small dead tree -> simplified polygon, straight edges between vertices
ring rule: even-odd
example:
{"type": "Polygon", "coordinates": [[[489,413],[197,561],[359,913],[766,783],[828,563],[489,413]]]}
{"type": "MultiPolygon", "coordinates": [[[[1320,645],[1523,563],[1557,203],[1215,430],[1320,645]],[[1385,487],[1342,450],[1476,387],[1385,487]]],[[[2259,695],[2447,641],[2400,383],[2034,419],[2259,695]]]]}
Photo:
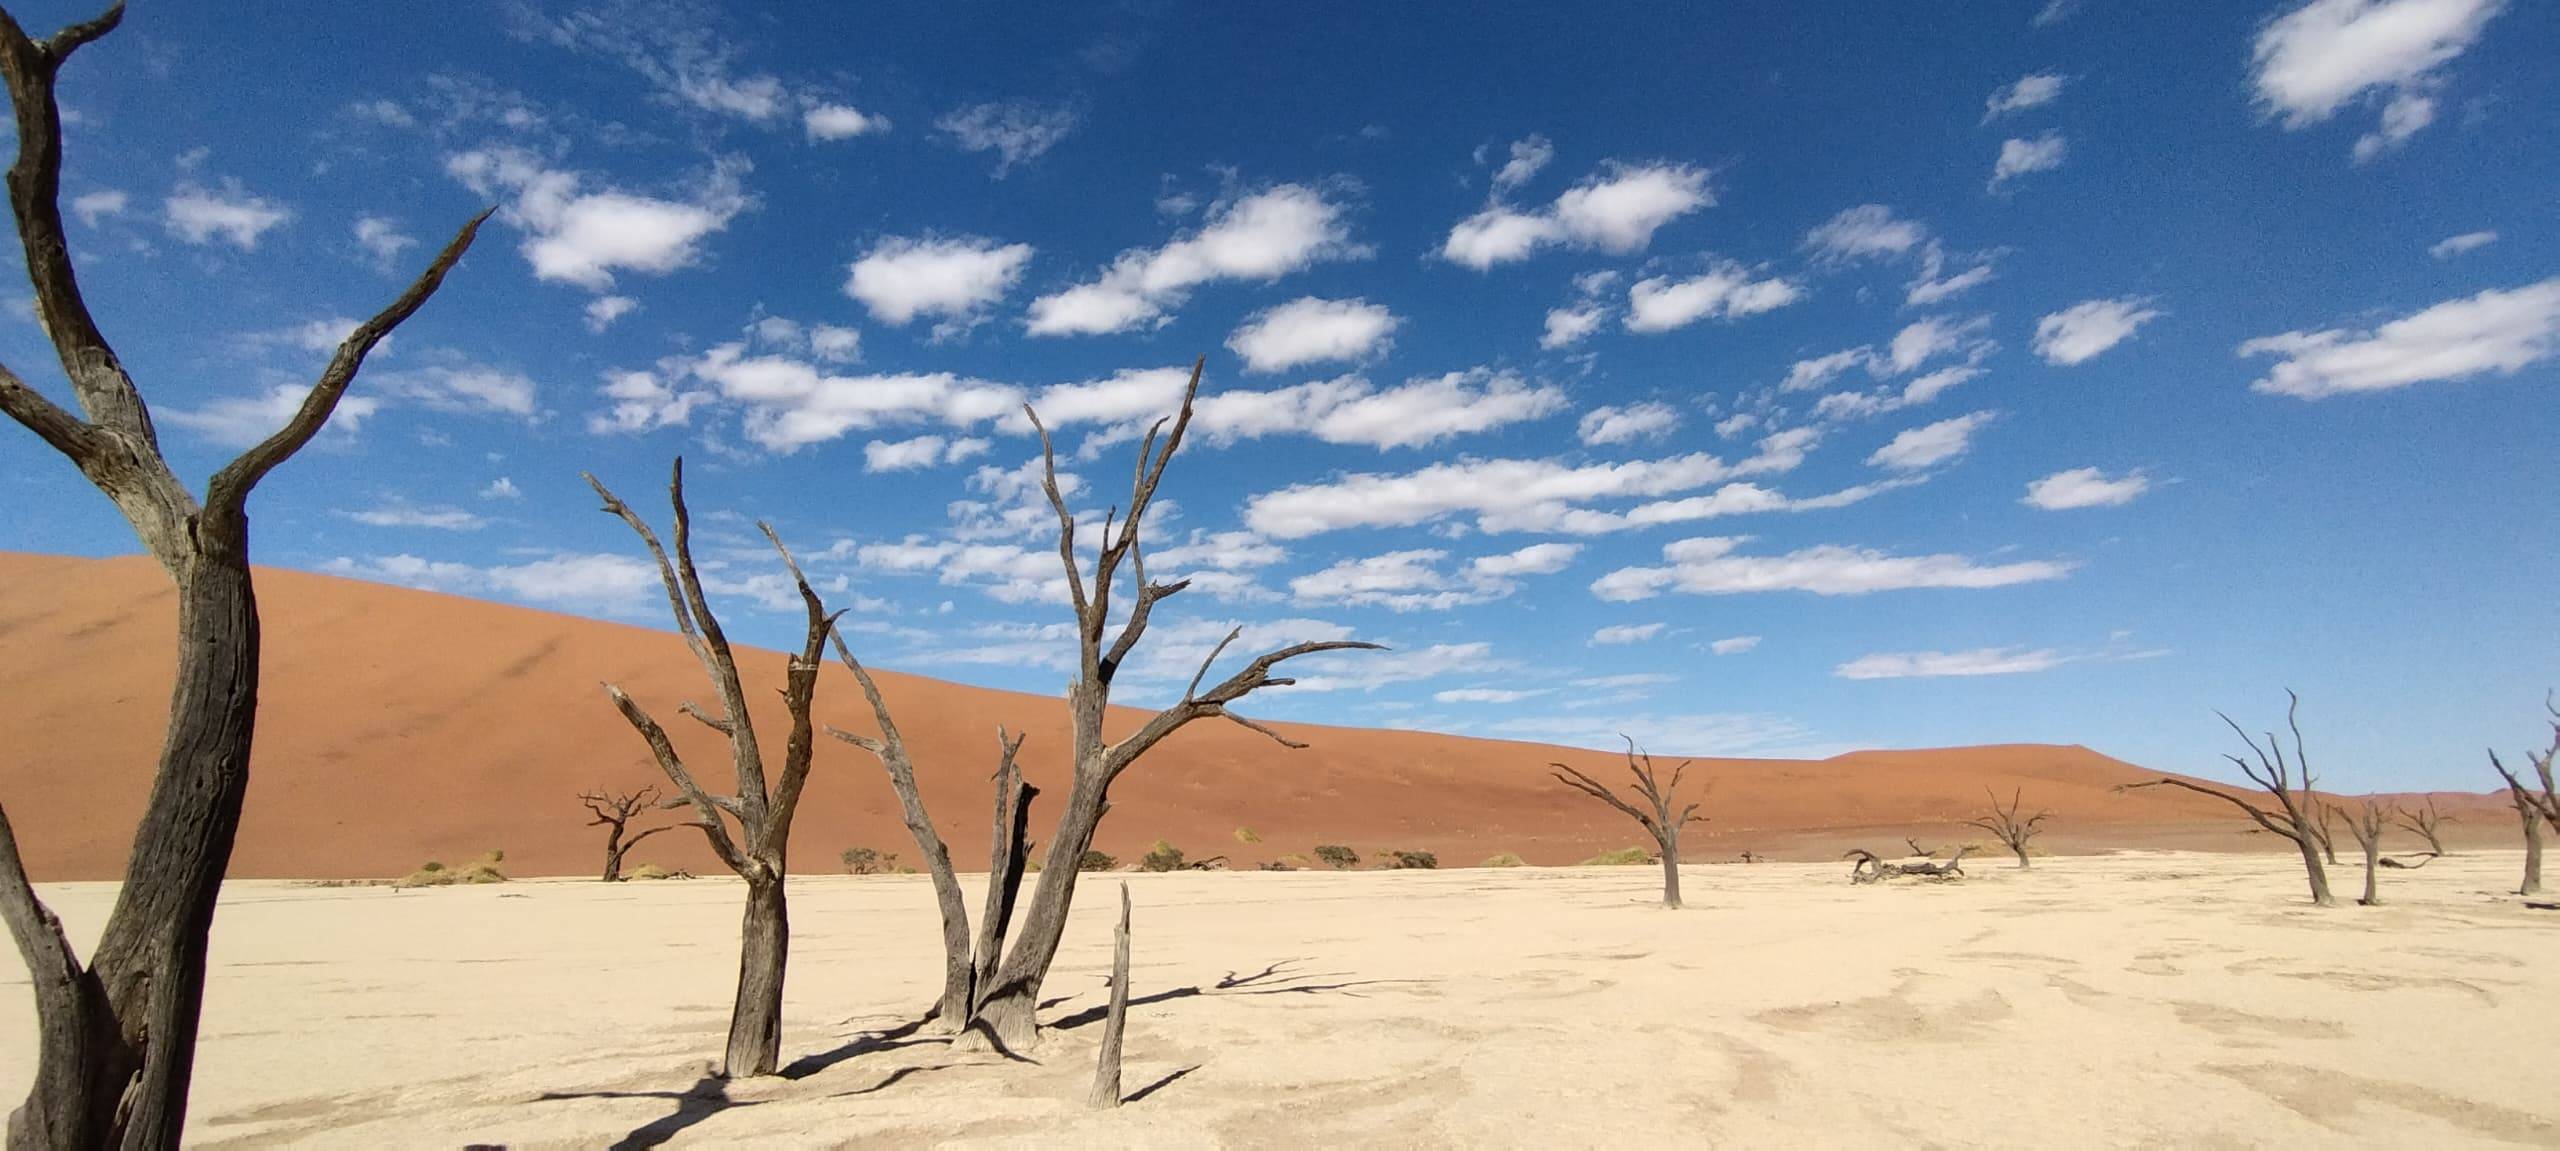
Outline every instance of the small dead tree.
{"type": "Polygon", "coordinates": [[[790,722],[781,774],[768,786],[766,766],[736,659],[706,599],[690,550],[690,525],[680,457],[671,468],[673,560],[647,523],[591,473],[584,476],[603,501],[603,510],[623,520],[641,539],[657,565],[676,624],[720,697],[716,715],[685,702],[679,710],[727,739],[736,793],[713,795],[696,781],[658,721],[616,684],[603,685],[617,708],[649,747],[659,766],[680,793],[669,802],[689,806],[716,856],[747,883],[738,983],[721,1072],[722,1077],[773,1075],[779,1063],[782,998],[790,937],[785,890],[789,836],[811,762],[815,735],[810,714],[832,617],[770,525],[758,523],[789,571],[803,602],[807,625],[801,649],[788,663],[782,695],[790,722]]]}
{"type": "Polygon", "coordinates": [[[2298,723],[2299,696],[2289,690],[2288,724],[2296,747],[2289,763],[2274,733],[2267,733],[2264,748],[2226,715],[2215,713],[2249,745],[2257,764],[2225,754],[2247,777],[2277,800],[2278,809],[2271,812],[2229,792],[2171,777],[2142,783],[2118,785],[2118,792],[2166,785],[2212,797],[2238,807],[2262,828],[2295,843],[2305,866],[2314,906],[2335,907],[2320,854],[2319,804],[2312,791],[2315,783],[2298,723]]]}
{"type": "Polygon", "coordinates": [[[620,882],[623,862],[628,853],[647,837],[685,825],[671,824],[646,828],[626,838],[627,825],[632,820],[657,805],[657,792],[655,786],[648,786],[635,793],[611,793],[601,789],[583,793],[577,797],[593,816],[588,825],[608,827],[602,882],[620,882]]]}
{"type": "Polygon", "coordinates": [[[1985,815],[1966,821],[1968,825],[1988,832],[2014,853],[2019,869],[2031,868],[2028,842],[2041,832],[2040,824],[2051,814],[2042,810],[2022,820],[2018,817],[2021,809],[2022,789],[2013,789],[2013,800],[2005,809],[1997,802],[1996,793],[1985,787],[1991,806],[1985,815]]]}
{"type": "Polygon", "coordinates": [[[1115,931],[1115,955],[1104,1031],[1098,1054],[1095,1078],[1087,1101],[1093,1108],[1116,1108],[1122,1104],[1121,1089],[1122,1054],[1126,1012],[1129,999],[1128,983],[1131,954],[1131,906],[1128,886],[1125,880],[1120,883],[1121,912],[1115,931]]]}
{"type": "Polygon", "coordinates": [[[1674,910],[1682,908],[1679,867],[1679,838],[1687,823],[1705,821],[1695,814],[1700,804],[1690,802],[1675,815],[1673,810],[1679,786],[1691,761],[1679,763],[1668,788],[1661,787],[1653,760],[1629,737],[1622,735],[1628,745],[1624,758],[1635,781],[1635,794],[1647,804],[1643,809],[1619,797],[1613,790],[1579,770],[1562,763],[1551,763],[1552,775],[1567,786],[1599,800],[1636,820],[1656,842],[1663,871],[1663,905],[1674,910]]]}
{"type": "Polygon", "coordinates": [[[2427,843],[2430,852],[2438,856],[2451,854],[2444,846],[2441,838],[2442,826],[2459,820],[2440,811],[2434,796],[2428,794],[2418,809],[2395,809],[2393,815],[2398,825],[2419,836],[2427,843]]]}
{"type": "Polygon", "coordinates": [[[1022,780],[1016,757],[1024,737],[1008,735],[1001,725],[997,729],[1000,757],[994,781],[995,808],[987,897],[974,941],[965,900],[947,848],[922,799],[909,753],[879,686],[839,634],[832,638],[838,659],[853,674],[873,709],[878,738],[827,726],[828,735],[863,749],[880,762],[901,804],[902,817],[930,873],[941,918],[946,964],[944,992],[927,1018],[936,1033],[960,1033],[975,1019],[979,988],[987,983],[1000,957],[1028,855],[1026,841],[1029,805],[1038,790],[1022,780]]]}
{"type": "Polygon", "coordinates": [[[2355,812],[2336,807],[2340,817],[2345,820],[2364,857],[2364,892],[2357,902],[2363,906],[2380,906],[2377,885],[2381,838],[2388,826],[2383,808],[2372,800],[2365,800],[2355,812]]]}
{"type": "Polygon", "coordinates": [[[1023,410],[1042,441],[1044,471],[1042,489],[1059,523],[1058,547],[1077,630],[1079,663],[1068,692],[1073,780],[1048,845],[1048,854],[1019,931],[979,1000],[979,1029],[1009,1049],[1024,1050],[1038,1043],[1036,1015],[1039,993],[1062,939],[1082,860],[1107,809],[1111,784],[1166,737],[1199,719],[1224,718],[1293,749],[1305,746],[1231,710],[1232,705],[1257,691],[1294,682],[1272,674],[1281,663],[1321,652],[1381,649],[1376,643],[1339,640],[1301,642],[1266,652],[1212,687],[1201,688],[1211,669],[1243,632],[1235,628],[1211,650],[1178,702],[1154,714],[1116,742],[1105,738],[1104,727],[1114,680],[1143,637],[1156,605],[1187,588],[1189,580],[1158,584],[1148,579],[1140,546],[1141,529],[1169,464],[1188,430],[1206,358],[1192,368],[1178,414],[1149,428],[1141,443],[1125,518],[1107,514],[1089,576],[1077,558],[1077,522],[1058,483],[1054,448],[1045,425],[1027,404],[1023,410]],[[1111,628],[1111,597],[1124,580],[1132,587],[1132,601],[1115,634],[1111,628]]]}
{"type": "Polygon", "coordinates": [[[2546,695],[2546,711],[2549,715],[2552,737],[2549,746],[2540,752],[2527,752],[2528,765],[2538,780],[2538,789],[2522,780],[2504,764],[2493,748],[2488,752],[2492,765],[2507,785],[2512,800],[2519,808],[2531,811],[2549,828],[2560,831],[2560,787],[2555,787],[2555,759],[2560,759],[2560,697],[2546,695]]]}
{"type": "Polygon", "coordinates": [[[74,52],[116,30],[124,13],[122,3],[40,41],[0,10],[0,66],[14,112],[17,153],[5,180],[39,324],[56,353],[78,411],[68,410],[0,365],[0,410],[67,459],[115,505],[177,588],[176,666],[165,740],[113,910],[88,960],[82,963],[22,872],[4,810],[0,824],[0,910],[30,968],[37,1005],[36,1066],[28,1096],[8,1121],[11,1147],[176,1147],[183,1129],[205,976],[208,935],[247,795],[260,674],[260,622],[250,565],[248,500],[260,481],[318,437],[376,344],[424,306],[471,244],[485,215],[466,224],[395,301],[350,331],[282,427],[214,472],[200,502],[164,455],[147,402],[84,301],[58,203],[64,145],[55,80],[74,52]]]}

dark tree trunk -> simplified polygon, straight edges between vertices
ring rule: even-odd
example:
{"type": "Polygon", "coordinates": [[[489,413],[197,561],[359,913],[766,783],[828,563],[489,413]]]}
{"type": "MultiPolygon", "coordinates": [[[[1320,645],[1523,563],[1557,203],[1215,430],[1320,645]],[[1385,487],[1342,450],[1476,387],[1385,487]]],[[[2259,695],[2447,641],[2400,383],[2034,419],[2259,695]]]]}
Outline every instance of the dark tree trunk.
{"type": "Polygon", "coordinates": [[[782,1005],[790,936],[784,884],[778,874],[763,878],[751,877],[742,928],[739,977],[722,1073],[727,1078],[774,1074],[779,1064],[782,1005]]]}
{"type": "Polygon", "coordinates": [[[1660,858],[1664,875],[1664,886],[1663,903],[1666,908],[1677,910],[1683,907],[1680,882],[1678,846],[1676,837],[1664,837],[1658,841],[1660,848],[1660,858]]]}
{"type": "Polygon", "coordinates": [[[1027,1050],[1038,1043],[1035,1013],[1041,986],[1060,945],[1080,871],[1079,866],[1107,806],[1101,794],[1104,786],[1097,778],[1099,764],[1092,770],[1079,766],[1074,787],[1049,848],[1039,880],[1019,930],[980,1003],[978,1017],[984,1028],[1007,1050],[1027,1050]]]}
{"type": "Polygon", "coordinates": [[[602,882],[612,883],[620,881],[625,849],[623,843],[623,827],[619,823],[611,826],[605,851],[606,857],[601,877],[602,882]]]}
{"type": "Polygon", "coordinates": [[[1115,933],[1115,956],[1104,1032],[1097,1059],[1096,1076],[1087,1100],[1095,1108],[1115,1108],[1121,1105],[1121,1077],[1124,1028],[1129,995],[1128,979],[1131,956],[1131,909],[1127,882],[1120,884],[1121,910],[1115,933]]]}
{"type": "Polygon", "coordinates": [[[2523,875],[2517,894],[2522,896],[2542,893],[2541,870],[2544,838],[2542,824],[2538,814],[2527,808],[2519,808],[2525,841],[2525,857],[2523,875]]]}
{"type": "MultiPolygon", "coordinates": [[[[1026,843],[1030,803],[1038,790],[1021,780],[1018,768],[1009,753],[1002,762],[996,781],[996,806],[987,890],[974,949],[973,1000],[982,998],[994,984],[996,970],[1001,960],[1027,861],[1026,843]]],[[[970,1004],[973,1020],[979,1003],[970,1004]]]]}

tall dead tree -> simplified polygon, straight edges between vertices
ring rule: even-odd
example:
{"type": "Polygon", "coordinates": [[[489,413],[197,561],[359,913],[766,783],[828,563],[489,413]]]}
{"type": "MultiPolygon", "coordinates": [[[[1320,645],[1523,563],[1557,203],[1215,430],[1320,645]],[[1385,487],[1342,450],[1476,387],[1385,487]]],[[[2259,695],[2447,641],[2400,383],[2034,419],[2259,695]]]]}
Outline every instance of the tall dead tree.
{"type": "Polygon", "coordinates": [[[2362,851],[2364,860],[2364,892],[2357,902],[2363,906],[2380,906],[2377,883],[2381,837],[2387,828],[2385,814],[2380,805],[2368,799],[2355,811],[2337,808],[2340,817],[2346,821],[2350,831],[2362,851]]]}
{"type": "Polygon", "coordinates": [[[783,991],[790,937],[785,890],[788,841],[815,747],[811,710],[826,641],[835,621],[771,526],[758,522],[796,584],[805,609],[806,629],[801,651],[789,659],[782,694],[790,724],[780,776],[770,782],[736,659],[706,599],[690,550],[690,526],[680,457],[673,465],[671,483],[673,560],[647,523],[591,473],[584,476],[603,501],[603,510],[623,520],[641,538],[656,564],[679,630],[719,695],[716,715],[686,702],[678,710],[726,738],[730,752],[735,794],[711,794],[696,781],[663,729],[641,705],[615,684],[603,685],[616,707],[641,736],[695,818],[716,856],[747,883],[738,983],[721,1072],[722,1077],[770,1075],[778,1068],[783,991]]]}
{"type": "Polygon", "coordinates": [[[853,674],[873,709],[878,738],[827,726],[827,734],[868,751],[881,763],[899,800],[903,820],[926,863],[940,910],[946,961],[944,993],[929,1017],[935,1032],[963,1032],[975,1018],[979,987],[988,983],[999,960],[1026,863],[1025,839],[1030,802],[1038,790],[1022,780],[1016,758],[1024,736],[1009,736],[1001,726],[997,729],[1000,757],[994,781],[995,809],[987,897],[974,941],[963,894],[949,854],[919,791],[911,758],[882,691],[839,634],[832,639],[839,659],[853,674]]]}
{"type": "Polygon", "coordinates": [[[1655,841],[1663,871],[1663,905],[1669,909],[1680,910],[1679,836],[1687,823],[1705,821],[1694,813],[1700,805],[1693,802],[1673,814],[1679,787],[1691,760],[1678,764],[1669,788],[1660,787],[1654,761],[1629,737],[1621,736],[1627,740],[1626,763],[1635,781],[1635,794],[1647,804],[1642,809],[1619,797],[1613,790],[1577,769],[1561,763],[1551,763],[1552,775],[1564,784],[1601,801],[1636,820],[1655,841]]]}
{"type": "Polygon", "coordinates": [[[1145,571],[1139,535],[1168,465],[1182,442],[1192,415],[1205,359],[1195,362],[1177,415],[1152,425],[1142,441],[1125,518],[1116,510],[1107,516],[1089,574],[1078,561],[1076,521],[1057,481],[1054,449],[1045,425],[1027,404],[1024,411],[1040,436],[1043,453],[1043,491],[1059,523],[1058,545],[1078,636],[1079,668],[1068,690],[1073,780],[1048,845],[1044,866],[1016,937],[979,997],[979,1029],[1010,1049],[1024,1049],[1037,1044],[1036,1009],[1040,990],[1060,945],[1084,856],[1107,809],[1110,786],[1162,740],[1198,719],[1225,718],[1293,749],[1305,746],[1231,710],[1232,705],[1256,691],[1295,682],[1272,673],[1284,661],[1322,652],[1379,649],[1376,643],[1337,640],[1302,642],[1266,652],[1205,691],[1201,685],[1224,651],[1242,635],[1235,628],[1209,653],[1178,702],[1157,712],[1116,742],[1105,737],[1104,727],[1114,680],[1144,635],[1155,606],[1188,587],[1188,581],[1151,583],[1145,571]],[[1124,579],[1133,587],[1127,615],[1115,632],[1110,626],[1112,595],[1124,579]]]}
{"type": "Polygon", "coordinates": [[[1122,1059],[1126,1012],[1129,999],[1128,979],[1131,956],[1131,906],[1128,885],[1124,879],[1120,884],[1120,915],[1115,931],[1114,962],[1103,1036],[1098,1050],[1096,1073],[1088,1098],[1089,1105],[1096,1108],[1116,1108],[1121,1105],[1122,1059]]]}
{"type": "Polygon", "coordinates": [[[2459,821],[2455,817],[2442,814],[2433,795],[2427,795],[2421,806],[2413,810],[2395,808],[2394,817],[2398,825],[2419,836],[2427,843],[2430,851],[2439,856],[2451,854],[2444,846],[2441,837],[2443,824],[2459,821]]]}
{"type": "Polygon", "coordinates": [[[38,1010],[37,1067],[28,1099],[9,1119],[11,1147],[175,1147],[183,1126],[204,981],[207,938],[246,796],[259,683],[260,625],[250,566],[248,500],[259,481],[319,435],[374,346],[424,305],[471,244],[486,213],[467,224],[396,300],[347,335],[284,426],[215,472],[200,503],[163,455],[148,405],[84,302],[58,204],[63,145],[56,76],[74,52],[114,31],[123,15],[122,4],[38,41],[0,10],[0,62],[15,115],[18,152],[5,180],[39,319],[70,384],[77,415],[0,366],[0,410],[64,456],[114,504],[177,587],[177,665],[166,736],[114,909],[87,963],[80,961],[22,873],[4,811],[0,818],[0,909],[32,971],[38,1010]]]}
{"type": "Polygon", "coordinates": [[[2235,755],[2225,755],[2246,777],[2277,800],[2278,809],[2271,812],[2229,792],[2171,777],[2143,783],[2120,785],[2118,791],[2168,786],[2210,796],[2238,807],[2262,828],[2295,843],[2305,866],[2314,906],[2335,907],[2321,859],[2318,802],[2313,792],[2315,781],[2306,754],[2298,721],[2299,696],[2289,690],[2288,724],[2296,747],[2290,764],[2274,733],[2267,733],[2264,748],[2226,715],[2216,713],[2252,749],[2255,765],[2235,755]]]}
{"type": "Polygon", "coordinates": [[[684,825],[672,824],[646,828],[626,838],[627,824],[642,813],[656,806],[656,788],[652,786],[635,793],[611,793],[600,788],[577,797],[593,816],[588,825],[608,827],[602,881],[607,883],[620,882],[623,862],[628,852],[648,837],[684,825]]]}
{"type": "Polygon", "coordinates": [[[1967,825],[1986,831],[2013,852],[2021,869],[2031,868],[2028,842],[2041,832],[2040,824],[2051,814],[2042,810],[2022,820],[2018,814],[2021,809],[2022,789],[2013,789],[2012,802],[2004,808],[1997,802],[1996,793],[1985,787],[1991,806],[1985,815],[1966,821],[1967,825]]]}

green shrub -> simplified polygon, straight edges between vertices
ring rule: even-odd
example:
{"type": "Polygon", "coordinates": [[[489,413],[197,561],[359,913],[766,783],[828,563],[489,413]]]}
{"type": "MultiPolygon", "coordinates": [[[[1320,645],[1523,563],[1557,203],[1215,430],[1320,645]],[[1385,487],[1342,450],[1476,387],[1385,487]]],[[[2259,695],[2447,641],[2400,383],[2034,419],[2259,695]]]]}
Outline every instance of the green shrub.
{"type": "Polygon", "coordinates": [[[1360,858],[1357,853],[1345,845],[1318,845],[1314,850],[1315,858],[1335,869],[1342,869],[1358,865],[1360,858]]]}
{"type": "Polygon", "coordinates": [[[1240,826],[1234,831],[1233,836],[1237,842],[1247,844],[1261,843],[1263,837],[1249,826],[1240,826]]]}
{"type": "Polygon", "coordinates": [[[1438,865],[1435,853],[1427,851],[1392,850],[1381,858],[1381,868],[1386,869],[1436,869],[1438,865]]]}
{"type": "Polygon", "coordinates": [[[882,852],[869,847],[858,846],[846,849],[840,857],[847,872],[856,875],[890,874],[898,871],[896,852],[882,852]]]}
{"type": "Polygon", "coordinates": [[[1119,864],[1115,857],[1096,849],[1089,849],[1080,857],[1077,869],[1081,872],[1105,872],[1115,870],[1119,864]]]}
{"type": "Polygon", "coordinates": [[[1160,838],[1140,860],[1140,870],[1148,872],[1166,872],[1182,870],[1185,860],[1185,852],[1160,838]]]}
{"type": "Polygon", "coordinates": [[[1655,862],[1656,856],[1640,847],[1631,846],[1622,849],[1601,853],[1583,861],[1581,866],[1623,866],[1642,865],[1655,862]]]}
{"type": "Polygon", "coordinates": [[[1508,852],[1502,852],[1487,858],[1478,866],[1488,868],[1516,868],[1526,866],[1525,861],[1516,854],[1508,852]]]}

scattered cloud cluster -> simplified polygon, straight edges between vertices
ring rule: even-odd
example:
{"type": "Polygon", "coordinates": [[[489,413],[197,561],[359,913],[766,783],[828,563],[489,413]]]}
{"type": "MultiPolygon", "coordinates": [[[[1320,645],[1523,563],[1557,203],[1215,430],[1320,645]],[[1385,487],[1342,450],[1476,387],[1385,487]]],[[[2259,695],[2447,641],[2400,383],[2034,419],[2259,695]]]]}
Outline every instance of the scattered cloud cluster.
{"type": "Polygon", "coordinates": [[[2434,121],[2445,69],[2476,42],[2487,24],[2506,7],[2505,0],[2312,0],[2266,23],[2251,49],[2252,78],[2259,107],[2291,131],[2328,121],[2349,104],[2376,99],[2382,104],[2376,128],[2358,137],[2350,154],[2361,164],[2400,147],[2434,121]]]}
{"type": "Polygon", "coordinates": [[[1440,251],[1444,259],[1479,271],[1526,259],[1542,248],[1561,247],[1627,254],[1644,250],[1660,227],[1715,203],[1706,170],[1682,164],[1613,162],[1542,207],[1523,210],[1498,201],[1453,226],[1440,251]]]}
{"type": "Polygon", "coordinates": [[[1211,206],[1201,227],[1159,248],[1126,250],[1097,279],[1037,298],[1031,306],[1027,327],[1031,335],[1093,335],[1125,331],[1162,322],[1168,310],[1180,306],[1194,288],[1217,281],[1269,282],[1322,261],[1361,258],[1369,249],[1351,242],[1347,207],[1313,186],[1285,184],[1211,206]]]}

